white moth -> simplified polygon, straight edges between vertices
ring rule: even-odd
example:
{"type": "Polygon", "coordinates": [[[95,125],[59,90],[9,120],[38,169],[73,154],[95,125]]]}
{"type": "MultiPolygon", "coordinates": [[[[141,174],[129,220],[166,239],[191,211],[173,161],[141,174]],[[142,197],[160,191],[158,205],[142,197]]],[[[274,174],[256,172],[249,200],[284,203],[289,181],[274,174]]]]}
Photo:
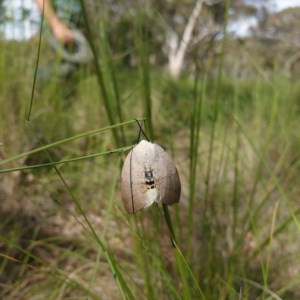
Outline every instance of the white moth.
{"type": "Polygon", "coordinates": [[[156,144],[142,140],[139,144],[134,147],[127,156],[124,163],[121,174],[121,194],[124,206],[128,213],[135,213],[142,209],[149,207],[155,202],[170,205],[179,201],[181,190],[181,186],[178,172],[172,160],[162,147],[156,144]]]}

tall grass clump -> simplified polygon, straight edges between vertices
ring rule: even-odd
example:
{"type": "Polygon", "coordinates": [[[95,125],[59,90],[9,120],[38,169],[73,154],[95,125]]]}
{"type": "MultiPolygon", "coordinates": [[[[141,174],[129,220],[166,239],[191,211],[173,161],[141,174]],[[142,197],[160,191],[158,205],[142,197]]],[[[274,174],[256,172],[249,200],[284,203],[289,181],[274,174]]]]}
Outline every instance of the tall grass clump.
{"type": "Polygon", "coordinates": [[[133,44],[132,53],[137,63],[129,68],[123,66],[117,53],[113,53],[108,32],[112,26],[102,9],[97,39],[93,38],[84,7],[84,1],[80,1],[94,58],[94,73],[81,67],[67,83],[73,86],[72,93],[68,93],[66,81],[53,75],[46,83],[33,82],[35,68],[47,62],[47,49],[43,48],[43,38],[18,44],[1,41],[0,48],[0,190],[0,298],[7,299],[160,299],[298,299],[300,281],[299,232],[300,228],[299,189],[300,150],[299,126],[299,83],[290,81],[275,72],[268,77],[259,69],[254,79],[246,81],[228,79],[223,63],[226,59],[226,37],[221,41],[222,53],[216,62],[219,66],[217,79],[203,72],[195,58],[195,74],[175,81],[150,64],[151,39],[146,33],[149,26],[146,7],[139,6],[133,24],[133,44]],[[119,179],[120,167],[127,152],[136,144],[140,129],[137,123],[145,125],[145,131],[150,139],[162,145],[174,159],[181,177],[182,191],[180,203],[171,207],[155,205],[135,215],[127,215],[122,207],[119,191],[119,179]],[[40,57],[31,52],[33,45],[36,50],[40,47],[40,57]],[[6,62],[13,57],[11,65],[6,62]]]}

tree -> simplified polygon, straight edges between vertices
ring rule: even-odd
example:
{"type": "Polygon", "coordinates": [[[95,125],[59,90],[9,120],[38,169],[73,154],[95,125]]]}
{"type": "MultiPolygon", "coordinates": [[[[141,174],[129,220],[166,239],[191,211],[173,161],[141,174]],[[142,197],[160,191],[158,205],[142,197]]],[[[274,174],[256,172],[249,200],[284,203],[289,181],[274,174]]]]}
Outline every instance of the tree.
{"type": "Polygon", "coordinates": [[[168,58],[168,71],[171,77],[175,79],[180,76],[184,68],[187,54],[190,46],[197,44],[201,44],[206,38],[214,36],[220,29],[220,18],[223,22],[224,10],[224,5],[221,9],[221,13],[217,14],[216,12],[220,12],[220,4],[224,4],[224,0],[217,0],[213,1],[203,0],[196,0],[194,7],[189,11],[178,8],[173,10],[173,19],[179,18],[179,13],[185,12],[185,14],[180,17],[187,20],[183,27],[181,36],[174,26],[167,26],[165,44],[163,47],[164,51],[168,58]],[[211,15],[202,13],[204,22],[199,22],[200,16],[205,6],[210,9],[211,15]]]}
{"type": "Polygon", "coordinates": [[[166,38],[168,53],[168,59],[169,63],[168,68],[170,75],[174,78],[178,78],[182,71],[184,63],[184,58],[185,58],[188,47],[192,40],[193,36],[193,31],[195,27],[197,19],[200,15],[202,8],[203,0],[197,0],[194,8],[190,16],[186,25],[181,39],[179,41],[178,35],[171,29],[167,34],[167,38],[166,38]]]}
{"type": "MultiPolygon", "coordinates": [[[[188,0],[180,1],[172,0],[166,1],[152,0],[144,2],[142,6],[143,12],[143,20],[140,24],[145,32],[145,36],[150,39],[148,51],[153,61],[166,65],[166,69],[172,78],[178,78],[188,65],[190,54],[195,47],[211,39],[220,29],[225,11],[225,0],[188,0]]],[[[133,37],[135,21],[139,13],[137,9],[136,1],[130,0],[120,2],[116,0],[106,0],[104,7],[109,20],[107,23],[113,31],[109,33],[112,44],[112,49],[124,53],[128,53],[124,57],[125,64],[130,61],[135,62],[135,53],[126,51],[126,47],[132,49],[134,40],[133,37]]]]}

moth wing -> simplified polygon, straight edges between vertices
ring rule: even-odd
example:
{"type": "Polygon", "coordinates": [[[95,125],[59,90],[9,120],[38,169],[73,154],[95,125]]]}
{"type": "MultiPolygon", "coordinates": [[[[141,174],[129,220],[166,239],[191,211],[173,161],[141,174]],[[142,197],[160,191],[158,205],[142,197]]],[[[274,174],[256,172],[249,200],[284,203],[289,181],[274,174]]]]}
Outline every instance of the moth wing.
{"type": "Polygon", "coordinates": [[[175,167],[175,173],[172,174],[167,176],[168,177],[161,178],[160,191],[160,199],[161,203],[169,205],[179,202],[181,193],[181,185],[180,180],[177,169],[175,167]]]}
{"type": "Polygon", "coordinates": [[[156,144],[143,140],[139,142],[139,144],[134,148],[135,150],[135,154],[136,162],[143,166],[143,168],[146,164],[151,166],[153,163],[158,161],[158,157],[157,153],[160,149],[163,150],[161,147],[156,144]]]}
{"type": "Polygon", "coordinates": [[[158,148],[156,150],[158,158],[154,168],[155,178],[157,178],[157,187],[159,191],[160,199],[161,203],[169,205],[179,202],[181,191],[181,185],[179,175],[177,169],[175,165],[169,156],[166,151],[164,151],[161,147],[157,145],[158,148]]]}
{"type": "Polygon", "coordinates": [[[125,209],[128,213],[135,213],[143,209],[148,206],[147,198],[145,191],[143,187],[144,176],[143,171],[144,173],[143,165],[141,165],[137,159],[136,152],[134,147],[127,156],[124,162],[123,167],[121,173],[121,195],[122,199],[125,209]]]}

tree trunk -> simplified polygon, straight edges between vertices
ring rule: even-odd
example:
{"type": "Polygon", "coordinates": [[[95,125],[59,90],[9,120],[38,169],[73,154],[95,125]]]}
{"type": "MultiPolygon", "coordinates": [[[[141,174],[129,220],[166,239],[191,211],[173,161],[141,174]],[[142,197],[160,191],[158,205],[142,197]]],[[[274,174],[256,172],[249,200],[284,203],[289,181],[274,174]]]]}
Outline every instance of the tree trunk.
{"type": "Polygon", "coordinates": [[[175,32],[169,32],[167,39],[168,46],[170,50],[168,59],[169,61],[168,70],[171,76],[175,79],[179,77],[182,71],[184,64],[184,60],[187,50],[188,46],[192,39],[192,35],[197,19],[200,15],[203,3],[203,0],[197,0],[196,4],[192,13],[184,30],[184,32],[181,40],[179,41],[178,37],[175,32]]]}

